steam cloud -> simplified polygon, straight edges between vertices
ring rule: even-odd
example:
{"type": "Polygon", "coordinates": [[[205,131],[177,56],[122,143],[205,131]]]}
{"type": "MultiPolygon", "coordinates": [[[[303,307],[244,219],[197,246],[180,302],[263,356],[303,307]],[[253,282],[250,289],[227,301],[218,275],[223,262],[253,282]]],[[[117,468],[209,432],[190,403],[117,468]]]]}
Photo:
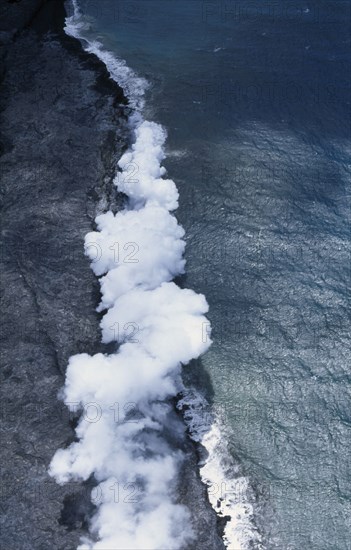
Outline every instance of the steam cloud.
{"type": "Polygon", "coordinates": [[[178,207],[178,192],[173,181],[164,178],[165,170],[162,165],[166,132],[160,125],[143,120],[144,93],[148,83],[102,45],[91,32],[91,22],[81,13],[77,0],[72,0],[73,14],[66,19],[65,33],[83,41],[85,50],[96,55],[104,62],[111,76],[123,89],[133,110],[128,122],[135,133],[134,145],[120,159],[115,185],[130,198],[126,209],[116,214],[109,212],[96,217],[97,230],[86,235],[85,250],[94,272],[100,279],[102,297],[98,310],[107,311],[101,322],[103,343],[116,342],[116,352],[111,355],[98,354],[92,357],[86,354],[70,357],[63,396],[68,407],[83,410],[76,432],[77,441],[67,449],[58,451],[52,460],[50,472],[59,483],[93,477],[98,482],[90,497],[98,509],[91,523],[91,538],[82,540],[78,550],[111,550],[124,549],[157,550],[186,548],[194,537],[189,509],[177,503],[177,480],[183,457],[176,442],[183,438],[185,426],[175,415],[169,400],[181,391],[183,396],[176,406],[183,411],[185,423],[193,440],[201,443],[209,456],[200,466],[200,477],[207,486],[210,503],[218,515],[227,519],[223,539],[226,547],[247,550],[254,544],[261,549],[261,538],[252,521],[253,507],[249,500],[248,480],[240,475],[227,447],[219,417],[202,413],[209,407],[204,397],[193,388],[184,388],[180,375],[180,367],[207,350],[210,344],[211,325],[204,316],[208,309],[205,298],[189,290],[181,289],[171,282],[177,275],[184,273],[184,231],[171,212],[178,207]]]}
{"type": "Polygon", "coordinates": [[[92,262],[91,267],[100,278],[102,298],[99,310],[108,310],[101,322],[103,343],[116,342],[116,352],[111,355],[76,355],[69,360],[63,394],[66,406],[78,405],[82,410],[95,409],[96,415],[82,415],[76,430],[77,440],[69,448],[56,452],[49,471],[60,484],[72,480],[86,480],[93,475],[98,483],[91,496],[97,508],[91,527],[92,538],[82,541],[79,550],[107,549],[153,550],[185,548],[193,536],[190,514],[186,507],[176,502],[177,477],[183,454],[170,445],[165,433],[173,430],[179,434],[184,430],[174,418],[169,400],[181,390],[180,367],[207,350],[211,342],[207,336],[209,323],[204,316],[208,309],[205,298],[188,289],[180,289],[171,279],[184,272],[184,232],[170,212],[177,207],[178,193],[173,180],[164,179],[165,171],[161,165],[164,155],[165,131],[155,123],[144,121],[135,129],[135,143],[119,162],[120,171],[114,184],[129,197],[127,209],[114,215],[111,211],[96,217],[97,230],[86,235],[85,249],[92,262]],[[206,325],[206,339],[202,332],[206,325]]]}

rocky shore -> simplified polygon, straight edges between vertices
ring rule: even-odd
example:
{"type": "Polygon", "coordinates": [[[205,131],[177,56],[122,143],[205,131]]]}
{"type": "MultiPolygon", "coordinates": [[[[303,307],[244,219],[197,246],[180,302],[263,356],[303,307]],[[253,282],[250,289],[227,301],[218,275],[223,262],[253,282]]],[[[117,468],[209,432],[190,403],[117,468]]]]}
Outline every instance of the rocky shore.
{"type": "MultiPolygon", "coordinates": [[[[69,444],[74,439],[73,420],[56,396],[63,385],[67,361],[70,355],[82,352],[108,351],[100,343],[99,317],[95,310],[99,300],[99,286],[82,251],[84,235],[92,229],[95,215],[108,208],[116,209],[123,199],[114,190],[112,179],[115,172],[115,162],[125,149],[128,136],[126,125],[127,106],[122,90],[110,80],[103,64],[96,58],[85,53],[77,41],[66,36],[63,31],[65,13],[63,0],[0,0],[1,30],[1,192],[1,288],[2,292],[1,361],[1,546],[5,550],[75,549],[81,536],[87,533],[89,519],[93,513],[89,484],[73,483],[60,487],[48,476],[47,468],[56,450],[69,444]]],[[[190,442],[184,450],[188,456],[180,499],[189,506],[195,519],[198,541],[194,548],[208,549],[223,548],[217,529],[216,517],[208,503],[205,490],[197,475],[195,450],[190,442]]]]}
{"type": "Polygon", "coordinates": [[[1,90],[1,214],[2,230],[1,283],[2,289],[1,434],[1,503],[2,519],[1,548],[8,550],[72,549],[77,547],[81,535],[86,532],[88,517],[91,513],[88,490],[79,483],[60,487],[47,475],[48,464],[56,450],[72,441],[73,431],[68,413],[56,398],[62,385],[68,356],[82,351],[93,353],[100,349],[99,319],[95,311],[99,294],[98,284],[83,253],[84,235],[91,230],[96,213],[106,207],[113,189],[114,158],[122,153],[126,139],[123,91],[107,78],[106,69],[95,58],[84,53],[79,43],[63,34],[64,6],[61,0],[25,0],[15,3],[1,0],[2,77],[1,90]]]}

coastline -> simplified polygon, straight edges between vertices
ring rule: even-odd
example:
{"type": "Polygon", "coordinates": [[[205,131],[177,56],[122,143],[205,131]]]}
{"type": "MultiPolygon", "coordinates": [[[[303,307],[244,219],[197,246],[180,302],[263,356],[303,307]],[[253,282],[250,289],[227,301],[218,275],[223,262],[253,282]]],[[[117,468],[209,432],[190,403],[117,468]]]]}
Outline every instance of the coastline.
{"type": "MultiPolygon", "coordinates": [[[[79,41],[66,35],[63,30],[65,18],[64,1],[58,0],[28,2],[28,12],[15,31],[10,23],[1,35],[5,45],[2,103],[3,124],[2,153],[4,184],[3,226],[5,237],[3,252],[5,288],[4,347],[3,424],[8,445],[4,450],[4,463],[10,466],[2,473],[5,484],[2,501],[4,513],[4,542],[7,548],[45,548],[50,540],[57,547],[76,547],[80,536],[85,535],[95,507],[89,502],[92,483],[70,483],[61,488],[47,475],[47,467],[56,449],[68,445],[74,438],[74,421],[56,397],[61,388],[68,357],[76,353],[107,351],[100,342],[99,316],[95,311],[99,298],[98,284],[83,253],[84,236],[92,227],[96,214],[122,205],[123,199],[114,188],[115,162],[125,150],[128,137],[126,125],[126,100],[120,87],[110,79],[105,65],[95,55],[85,52],[79,41]],[[23,299],[13,308],[16,295],[23,299]],[[16,516],[21,528],[12,520],[16,516]]],[[[188,437],[183,442],[184,467],[181,473],[180,501],[190,508],[198,538],[193,548],[225,548],[221,539],[223,525],[209,504],[206,488],[199,478],[197,448],[188,437]]]]}
{"type": "Polygon", "coordinates": [[[64,383],[64,374],[69,356],[84,350],[92,352],[101,351],[99,317],[95,310],[99,294],[98,284],[91,270],[83,248],[85,234],[91,230],[96,214],[118,199],[113,192],[114,158],[125,150],[127,137],[124,111],[125,99],[121,89],[110,80],[103,64],[84,51],[78,42],[66,36],[63,30],[65,15],[64,2],[60,0],[32,1],[10,4],[3,0],[1,4],[2,24],[1,162],[2,166],[2,381],[2,468],[1,473],[2,541],[7,550],[41,548],[76,548],[94,510],[90,500],[91,484],[71,483],[61,488],[48,475],[48,466],[57,448],[74,440],[74,421],[56,396],[64,383]]]}

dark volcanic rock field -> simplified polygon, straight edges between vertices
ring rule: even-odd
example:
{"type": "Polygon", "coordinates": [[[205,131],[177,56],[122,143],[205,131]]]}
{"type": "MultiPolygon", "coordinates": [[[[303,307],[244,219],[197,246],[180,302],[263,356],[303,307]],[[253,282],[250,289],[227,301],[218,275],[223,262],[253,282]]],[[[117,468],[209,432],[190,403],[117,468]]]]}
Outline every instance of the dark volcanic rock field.
{"type": "MultiPolygon", "coordinates": [[[[109,208],[116,211],[124,199],[115,192],[112,182],[117,162],[129,138],[126,123],[128,108],[121,89],[109,79],[105,67],[98,59],[85,53],[77,41],[66,36],[63,31],[65,13],[63,0],[0,0],[0,30],[1,124],[0,147],[1,177],[1,380],[1,489],[0,496],[1,518],[1,550],[73,550],[88,530],[88,521],[94,511],[90,501],[91,484],[71,483],[60,488],[46,472],[55,451],[70,444],[74,438],[74,420],[56,396],[64,383],[64,374],[69,356],[81,352],[94,353],[108,350],[100,344],[99,316],[94,310],[99,302],[99,285],[83,252],[84,237],[93,227],[96,214],[109,208]]],[[[179,489],[180,500],[190,507],[198,537],[193,549],[211,550],[223,548],[215,514],[207,501],[206,490],[198,478],[196,449],[189,440],[180,443],[186,456],[179,489]]]]}
{"type": "Polygon", "coordinates": [[[30,0],[12,3],[2,0],[0,5],[2,26],[1,141],[1,287],[2,291],[1,356],[1,547],[5,550],[23,550],[72,549],[76,547],[90,511],[88,488],[75,483],[61,488],[47,475],[48,464],[56,450],[72,441],[73,433],[68,413],[57,399],[68,357],[79,352],[96,352],[100,345],[99,319],[95,311],[98,301],[98,285],[83,251],[84,236],[91,229],[96,212],[106,206],[114,172],[114,153],[121,154],[124,133],[123,94],[119,87],[109,81],[103,65],[83,52],[77,42],[65,36],[62,31],[64,14],[63,2],[57,0],[44,2],[30,0]]]}

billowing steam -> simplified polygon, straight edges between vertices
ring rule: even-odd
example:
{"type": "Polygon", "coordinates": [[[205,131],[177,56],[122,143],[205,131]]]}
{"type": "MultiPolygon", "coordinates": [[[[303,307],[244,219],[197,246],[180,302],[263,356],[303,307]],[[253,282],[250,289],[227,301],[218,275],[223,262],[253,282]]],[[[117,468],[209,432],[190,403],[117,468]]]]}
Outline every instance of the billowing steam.
{"type": "Polygon", "coordinates": [[[164,157],[163,146],[166,136],[164,130],[157,124],[145,121],[136,128],[134,146],[118,161],[121,169],[115,183],[129,198],[127,209],[114,215],[111,211],[96,218],[98,231],[87,234],[85,244],[86,254],[91,258],[93,271],[100,277],[102,296],[100,310],[108,310],[101,322],[103,343],[116,342],[116,351],[111,355],[98,354],[94,356],[83,354],[71,357],[67,371],[63,398],[68,406],[80,407],[83,413],[76,430],[78,440],[68,448],[57,452],[52,461],[50,472],[60,484],[72,479],[86,480],[92,476],[99,482],[92,495],[97,511],[92,522],[92,539],[83,541],[80,549],[105,549],[156,550],[184,548],[193,537],[189,510],[176,502],[177,475],[183,455],[170,446],[163,434],[171,429],[180,430],[171,414],[170,398],[176,395],[181,387],[180,366],[203,353],[210,345],[208,322],[204,316],[208,309],[205,298],[187,289],[180,289],[171,279],[184,272],[184,232],[170,211],[177,207],[178,194],[174,182],[163,178],[165,171],[160,165],[164,157]]]}

